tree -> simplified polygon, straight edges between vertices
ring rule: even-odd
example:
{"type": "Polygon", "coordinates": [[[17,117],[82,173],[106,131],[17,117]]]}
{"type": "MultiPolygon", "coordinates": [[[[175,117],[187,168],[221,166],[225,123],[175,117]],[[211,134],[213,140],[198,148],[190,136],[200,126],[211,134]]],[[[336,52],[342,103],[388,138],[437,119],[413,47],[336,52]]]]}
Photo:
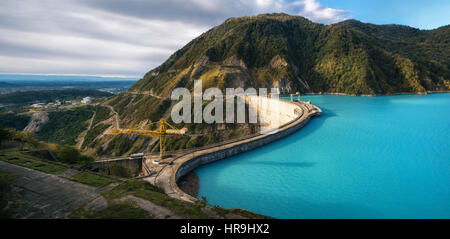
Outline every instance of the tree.
{"type": "Polygon", "coordinates": [[[81,156],[79,150],[73,147],[68,145],[65,145],[61,147],[57,155],[57,156],[59,160],[65,163],[69,163],[69,164],[78,162],[80,160],[81,156]]]}
{"type": "Polygon", "coordinates": [[[3,141],[10,140],[11,140],[14,134],[12,130],[5,128],[0,128],[0,148],[1,146],[3,141]]]}
{"type": "Polygon", "coordinates": [[[84,164],[88,164],[92,163],[95,159],[93,157],[85,155],[81,155],[80,158],[80,162],[84,164]]]}

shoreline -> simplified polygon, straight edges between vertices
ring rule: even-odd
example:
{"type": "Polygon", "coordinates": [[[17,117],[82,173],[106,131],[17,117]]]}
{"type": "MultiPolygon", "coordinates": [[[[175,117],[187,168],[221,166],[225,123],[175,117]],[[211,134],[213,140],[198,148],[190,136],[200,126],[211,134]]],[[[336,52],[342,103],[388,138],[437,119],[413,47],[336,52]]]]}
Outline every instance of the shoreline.
{"type": "MultiPolygon", "coordinates": [[[[425,95],[429,94],[446,93],[450,93],[450,91],[429,91],[425,92],[399,92],[383,94],[360,94],[362,95],[354,94],[339,93],[333,92],[311,92],[300,94],[300,96],[303,95],[332,95],[351,96],[369,97],[386,96],[405,95],[425,95]]],[[[283,95],[283,97],[285,97],[289,96],[289,94],[287,95],[283,95]]]]}
{"type": "Polygon", "coordinates": [[[178,187],[184,192],[189,195],[197,199],[199,187],[199,180],[198,175],[194,172],[196,171],[190,171],[190,172],[183,176],[179,178],[179,180],[177,182],[178,187]]]}

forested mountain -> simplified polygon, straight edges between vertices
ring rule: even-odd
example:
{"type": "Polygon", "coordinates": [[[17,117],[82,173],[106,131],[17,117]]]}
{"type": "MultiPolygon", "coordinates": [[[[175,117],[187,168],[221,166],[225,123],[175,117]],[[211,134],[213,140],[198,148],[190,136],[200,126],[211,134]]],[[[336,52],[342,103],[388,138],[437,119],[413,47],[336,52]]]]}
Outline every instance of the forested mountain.
{"type": "Polygon", "coordinates": [[[423,93],[427,91],[448,91],[450,84],[450,25],[429,31],[425,31],[405,26],[395,25],[379,25],[367,24],[354,20],[350,20],[331,25],[316,24],[302,17],[283,14],[267,14],[254,17],[232,18],[203,34],[176,52],[163,64],[147,73],[142,79],[132,86],[131,90],[152,90],[156,95],[166,96],[174,87],[191,86],[193,79],[202,79],[207,86],[217,86],[221,88],[238,86],[267,87],[277,86],[288,92],[332,92],[359,95],[390,94],[400,92],[423,93]]]}
{"type": "MultiPolygon", "coordinates": [[[[362,95],[390,94],[403,92],[422,93],[429,91],[448,91],[450,87],[450,26],[425,31],[406,26],[392,25],[374,25],[351,20],[331,25],[325,25],[314,23],[302,17],[283,14],[267,14],[251,17],[230,18],[220,25],[204,33],[173,54],[166,62],[150,71],[127,91],[113,97],[106,102],[117,112],[121,127],[141,127],[147,123],[156,121],[163,117],[168,118],[172,103],[169,99],[171,91],[177,87],[186,87],[192,89],[194,80],[203,80],[203,88],[217,87],[223,90],[228,87],[279,87],[283,93],[318,93],[323,92],[362,95]]],[[[168,150],[196,147],[252,133],[256,129],[251,125],[214,125],[192,124],[187,126],[190,131],[202,136],[169,138],[168,150]]],[[[157,150],[155,142],[147,137],[129,136],[112,136],[100,134],[85,149],[93,149],[100,154],[113,154],[120,155],[128,153],[157,150]]]]}

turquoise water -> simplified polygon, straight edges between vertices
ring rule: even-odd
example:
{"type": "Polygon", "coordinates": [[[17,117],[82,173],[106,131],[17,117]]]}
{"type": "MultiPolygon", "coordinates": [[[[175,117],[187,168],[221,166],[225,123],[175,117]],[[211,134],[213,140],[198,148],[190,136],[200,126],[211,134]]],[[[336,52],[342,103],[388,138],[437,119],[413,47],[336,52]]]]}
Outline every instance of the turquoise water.
{"type": "Polygon", "coordinates": [[[450,94],[431,94],[370,97],[359,97],[324,95],[305,96],[324,111],[322,116],[314,119],[305,127],[293,135],[258,149],[224,160],[198,168],[196,172],[200,178],[199,197],[206,195],[209,205],[217,205],[227,208],[242,208],[277,218],[450,218],[450,94]]]}

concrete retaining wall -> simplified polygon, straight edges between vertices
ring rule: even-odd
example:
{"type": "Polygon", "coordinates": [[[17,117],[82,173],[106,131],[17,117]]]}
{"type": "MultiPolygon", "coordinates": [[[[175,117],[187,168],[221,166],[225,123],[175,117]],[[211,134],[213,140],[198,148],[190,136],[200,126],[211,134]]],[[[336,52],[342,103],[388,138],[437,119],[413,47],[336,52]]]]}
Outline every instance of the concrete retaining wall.
{"type": "Polygon", "coordinates": [[[121,159],[116,159],[102,160],[96,161],[91,164],[91,169],[107,170],[109,165],[112,163],[118,163],[122,166],[130,170],[130,172],[133,176],[137,176],[142,170],[142,163],[143,159],[141,158],[119,158],[121,159]]]}

